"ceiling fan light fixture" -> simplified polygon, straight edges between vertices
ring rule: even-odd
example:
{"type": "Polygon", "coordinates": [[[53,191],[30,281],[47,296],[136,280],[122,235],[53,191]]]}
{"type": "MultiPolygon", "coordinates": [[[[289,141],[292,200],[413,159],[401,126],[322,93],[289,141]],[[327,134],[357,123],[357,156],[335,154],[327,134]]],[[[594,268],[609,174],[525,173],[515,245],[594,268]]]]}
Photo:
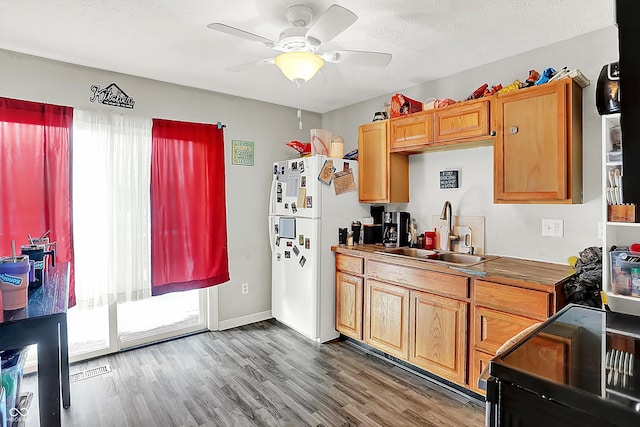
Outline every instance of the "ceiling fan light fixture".
{"type": "Polygon", "coordinates": [[[322,57],[316,54],[308,52],[286,52],[279,55],[275,58],[275,64],[288,79],[297,83],[305,82],[314,77],[319,70],[323,67],[325,61],[322,57]]]}

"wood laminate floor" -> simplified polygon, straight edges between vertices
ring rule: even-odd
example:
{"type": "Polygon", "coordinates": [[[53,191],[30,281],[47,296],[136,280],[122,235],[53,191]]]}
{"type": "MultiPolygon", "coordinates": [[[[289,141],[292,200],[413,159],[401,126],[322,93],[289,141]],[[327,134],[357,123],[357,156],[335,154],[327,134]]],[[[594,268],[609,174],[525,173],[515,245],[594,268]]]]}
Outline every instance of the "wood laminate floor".
{"type": "MultiPolygon", "coordinates": [[[[159,426],[479,426],[484,426],[484,408],[482,402],[454,393],[368,353],[353,345],[342,341],[325,344],[314,343],[274,320],[257,323],[225,331],[204,333],[71,365],[71,373],[109,363],[112,372],[71,383],[71,408],[62,411],[62,426],[159,426]]],[[[25,425],[38,426],[37,399],[35,395],[25,425]]],[[[22,391],[37,391],[36,375],[28,375],[23,382],[22,391]]]]}

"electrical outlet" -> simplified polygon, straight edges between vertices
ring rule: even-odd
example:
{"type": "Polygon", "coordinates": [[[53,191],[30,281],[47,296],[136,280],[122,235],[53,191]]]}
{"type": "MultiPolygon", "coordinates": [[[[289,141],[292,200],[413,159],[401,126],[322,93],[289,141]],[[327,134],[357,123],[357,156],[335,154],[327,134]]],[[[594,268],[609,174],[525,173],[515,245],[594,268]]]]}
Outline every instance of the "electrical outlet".
{"type": "Polygon", "coordinates": [[[243,283],[241,287],[242,291],[242,294],[248,294],[249,290],[248,285],[248,283],[243,283]]]}
{"type": "Polygon", "coordinates": [[[542,236],[559,237],[563,237],[563,220],[559,219],[546,219],[542,218],[542,236]]]}

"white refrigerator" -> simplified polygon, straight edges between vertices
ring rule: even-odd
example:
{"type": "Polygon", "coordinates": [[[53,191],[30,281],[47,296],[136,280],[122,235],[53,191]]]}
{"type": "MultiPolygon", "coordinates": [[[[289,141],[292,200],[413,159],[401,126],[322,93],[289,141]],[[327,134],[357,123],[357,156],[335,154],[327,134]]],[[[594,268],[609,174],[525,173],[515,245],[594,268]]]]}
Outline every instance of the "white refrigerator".
{"type": "Polygon", "coordinates": [[[351,228],[352,221],[361,221],[364,216],[368,216],[366,206],[359,204],[357,186],[358,162],[322,156],[313,156],[274,163],[269,206],[269,232],[272,260],[272,314],[274,318],[309,338],[319,342],[326,342],[339,336],[335,328],[335,256],[330,247],[338,244],[338,228],[351,228]],[[323,166],[332,162],[336,173],[334,177],[323,173],[324,182],[319,179],[323,166]],[[326,183],[328,175],[331,179],[330,184],[326,183]]]}

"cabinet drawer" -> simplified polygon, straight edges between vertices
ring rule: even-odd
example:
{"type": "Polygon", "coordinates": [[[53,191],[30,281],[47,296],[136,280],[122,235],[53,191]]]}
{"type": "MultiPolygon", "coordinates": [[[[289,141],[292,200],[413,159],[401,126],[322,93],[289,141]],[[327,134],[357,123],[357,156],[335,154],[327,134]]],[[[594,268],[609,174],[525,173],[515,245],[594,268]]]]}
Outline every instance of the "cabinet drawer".
{"type": "Polygon", "coordinates": [[[465,277],[401,266],[370,260],[367,265],[369,277],[375,278],[389,282],[393,282],[404,285],[414,289],[434,292],[454,297],[465,299],[469,297],[468,278],[465,277]]]}
{"type": "Polygon", "coordinates": [[[543,320],[547,319],[550,313],[550,294],[545,292],[498,284],[477,279],[475,289],[475,300],[477,304],[495,308],[543,320]]]}
{"type": "Polygon", "coordinates": [[[363,268],[364,265],[363,258],[346,255],[342,254],[336,254],[336,269],[340,271],[356,274],[363,274],[364,271],[363,268]]]}
{"type": "Polygon", "coordinates": [[[482,307],[476,307],[475,314],[475,348],[493,354],[508,340],[531,325],[539,322],[536,320],[497,311],[482,307]]]}
{"type": "Polygon", "coordinates": [[[489,123],[489,101],[483,101],[474,103],[458,105],[440,110],[436,109],[434,115],[434,138],[435,142],[441,142],[474,137],[486,136],[490,134],[489,123]]]}

